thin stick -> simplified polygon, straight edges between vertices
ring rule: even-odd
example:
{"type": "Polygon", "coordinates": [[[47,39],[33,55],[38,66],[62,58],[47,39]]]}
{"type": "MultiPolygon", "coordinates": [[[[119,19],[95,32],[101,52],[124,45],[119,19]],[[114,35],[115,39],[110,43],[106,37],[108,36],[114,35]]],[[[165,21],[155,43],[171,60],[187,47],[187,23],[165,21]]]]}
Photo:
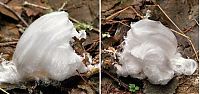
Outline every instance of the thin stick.
{"type": "Polygon", "coordinates": [[[79,75],[85,83],[88,83],[83,77],[78,70],[76,70],[79,75]]]}
{"type": "Polygon", "coordinates": [[[145,18],[139,14],[135,9],[136,8],[130,7],[136,14],[138,16],[141,18],[145,18]]]}
{"type": "Polygon", "coordinates": [[[199,24],[197,20],[196,19],[193,19],[196,23],[199,27],[199,24]]]}
{"type": "Polygon", "coordinates": [[[105,18],[105,20],[111,20],[112,18],[116,16],[120,13],[128,9],[129,8],[131,7],[129,6],[125,8],[119,11],[118,11],[115,13],[105,18]]]}
{"type": "MultiPolygon", "coordinates": [[[[192,56],[192,57],[196,56],[195,52],[192,56]]],[[[197,51],[197,55],[199,52],[200,51],[197,51]]]]}
{"type": "Polygon", "coordinates": [[[8,92],[1,88],[0,89],[0,90],[7,94],[10,94],[8,92]]]}
{"type": "Polygon", "coordinates": [[[189,42],[190,43],[193,50],[195,54],[197,60],[199,60],[198,55],[198,53],[195,48],[193,43],[192,42],[190,37],[186,36],[186,35],[172,29],[170,30],[186,38],[189,42]]]}
{"type": "Polygon", "coordinates": [[[17,13],[11,8],[7,5],[1,2],[0,1],[0,5],[1,5],[7,9],[11,12],[16,16],[17,16],[17,18],[21,20],[26,26],[27,27],[28,27],[28,23],[17,13]]]}
{"type": "Polygon", "coordinates": [[[121,23],[121,24],[126,26],[130,28],[132,27],[120,21],[118,22],[121,23]]]}
{"type": "MultiPolygon", "coordinates": [[[[184,32],[172,21],[174,20],[171,20],[171,19],[166,13],[160,6],[160,5],[157,4],[153,2],[154,4],[155,5],[159,8],[168,19],[169,20],[170,20],[170,22],[182,33],[176,32],[176,33],[180,35],[185,37],[186,38],[187,38],[191,45],[194,52],[196,56],[197,61],[198,59],[198,55],[196,50],[191,40],[191,38],[190,38],[184,34],[184,32]]],[[[174,31],[176,30],[171,30],[174,31]]]]}
{"type": "Polygon", "coordinates": [[[161,5],[155,4],[163,13],[174,26],[182,33],[184,32],[174,23],[174,22],[166,13],[160,6],[161,5]]]}
{"type": "Polygon", "coordinates": [[[110,20],[114,17],[118,15],[120,13],[130,8],[131,9],[136,13],[136,15],[140,17],[141,18],[142,18],[144,17],[140,15],[132,6],[129,6],[125,8],[119,11],[118,11],[115,13],[105,18],[105,20],[110,20]]]}
{"type": "Polygon", "coordinates": [[[105,73],[117,82],[121,84],[124,88],[128,89],[128,85],[117,79],[107,72],[108,71],[103,70],[101,70],[105,73]]]}
{"type": "Polygon", "coordinates": [[[58,11],[64,10],[62,9],[66,6],[67,2],[64,2],[60,8],[59,7],[58,11]]]}
{"type": "Polygon", "coordinates": [[[27,5],[32,6],[38,8],[42,8],[40,9],[48,10],[52,8],[49,8],[35,4],[27,2],[28,1],[24,1],[23,5],[26,6],[27,5]]]}
{"type": "Polygon", "coordinates": [[[177,33],[177,34],[182,36],[188,39],[191,39],[189,37],[184,34],[181,33],[175,30],[171,29],[169,29],[175,33],[177,33]]]}
{"type": "Polygon", "coordinates": [[[18,43],[16,42],[8,42],[4,43],[0,43],[0,47],[6,47],[4,46],[14,45],[18,43]]]}
{"type": "Polygon", "coordinates": [[[121,21],[109,20],[108,23],[110,24],[115,23],[119,23],[126,26],[130,28],[130,26],[126,24],[121,21]]]}
{"type": "Polygon", "coordinates": [[[197,60],[199,60],[197,51],[196,50],[194,46],[194,45],[190,39],[187,40],[189,41],[191,45],[193,50],[194,50],[196,57],[197,60]]]}

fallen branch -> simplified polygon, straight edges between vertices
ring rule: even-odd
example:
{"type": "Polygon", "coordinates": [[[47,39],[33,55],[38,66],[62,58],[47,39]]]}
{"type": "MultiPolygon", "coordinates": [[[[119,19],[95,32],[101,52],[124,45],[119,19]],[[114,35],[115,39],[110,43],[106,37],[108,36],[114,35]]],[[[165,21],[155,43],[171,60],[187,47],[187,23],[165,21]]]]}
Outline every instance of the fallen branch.
{"type": "Polygon", "coordinates": [[[136,13],[136,15],[142,18],[144,18],[131,6],[129,6],[125,8],[119,11],[118,11],[115,13],[105,18],[105,20],[111,20],[112,19],[120,13],[130,8],[131,9],[136,13]]]}
{"type": "Polygon", "coordinates": [[[119,83],[121,85],[126,89],[128,90],[129,88],[127,84],[126,84],[114,77],[106,71],[105,70],[101,70],[105,73],[115,81],[119,83]]]}
{"type": "Polygon", "coordinates": [[[18,43],[16,42],[7,42],[3,43],[0,43],[0,47],[3,47],[11,45],[16,45],[18,43]]]}
{"type": "Polygon", "coordinates": [[[3,89],[1,87],[0,90],[6,94],[11,94],[9,93],[3,89]]]}
{"type": "Polygon", "coordinates": [[[112,20],[108,20],[108,23],[111,24],[115,23],[119,23],[126,26],[130,28],[130,26],[124,23],[122,22],[124,21],[118,21],[112,20]]]}

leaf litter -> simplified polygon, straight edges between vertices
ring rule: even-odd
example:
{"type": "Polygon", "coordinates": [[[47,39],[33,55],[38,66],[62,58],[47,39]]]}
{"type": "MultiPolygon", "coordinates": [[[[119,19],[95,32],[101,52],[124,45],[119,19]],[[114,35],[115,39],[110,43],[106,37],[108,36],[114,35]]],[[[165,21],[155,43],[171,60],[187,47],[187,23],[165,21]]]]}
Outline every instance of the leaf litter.
{"type": "MultiPolygon", "coordinates": [[[[78,48],[77,52],[81,52],[86,50],[87,48],[87,52],[92,55],[93,59],[95,56],[95,58],[92,63],[99,63],[98,58],[98,38],[99,40],[98,32],[99,34],[98,27],[98,10],[98,2],[94,0],[92,2],[88,0],[84,1],[77,0],[81,3],[83,4],[81,6],[77,4],[77,3],[73,1],[69,1],[61,0],[54,2],[54,0],[26,0],[28,1],[20,0],[1,0],[1,2],[5,5],[0,5],[0,19],[2,19],[0,25],[0,31],[1,29],[0,36],[0,52],[3,53],[3,58],[10,60],[14,51],[17,42],[21,35],[22,35],[24,28],[26,28],[28,24],[32,23],[34,20],[43,15],[53,10],[57,11],[60,7],[62,11],[63,10],[67,11],[72,19],[70,19],[74,24],[78,22],[84,23],[92,26],[94,29],[86,31],[87,35],[86,41],[85,39],[84,41],[84,45],[80,47],[81,40],[78,40],[74,42],[76,44],[80,46],[75,46],[82,48],[82,51],[78,48]],[[71,4],[75,6],[79,6],[80,7],[70,8],[71,4]],[[5,8],[5,6],[9,6],[10,10],[5,8]],[[81,14],[72,13],[75,11],[81,14]],[[85,18],[81,18],[83,13],[85,18]],[[87,13],[83,12],[85,11],[89,11],[87,13]],[[16,16],[17,13],[19,17],[16,16]],[[66,5],[63,4],[66,3],[66,5]],[[57,5],[54,4],[59,4],[57,5]],[[86,8],[83,7],[88,7],[86,8]]],[[[93,72],[95,73],[90,73],[90,75],[82,74],[79,76],[72,77],[64,81],[59,82],[55,81],[46,82],[40,81],[32,81],[24,83],[17,84],[15,85],[5,84],[0,86],[4,90],[6,90],[6,92],[18,94],[26,93],[27,94],[36,94],[40,93],[49,94],[60,94],[66,93],[73,94],[77,94],[78,91],[88,94],[92,94],[90,93],[96,94],[98,91],[98,72],[93,72]],[[94,84],[92,88],[90,84],[94,84]]]]}
{"type": "MultiPolygon", "coordinates": [[[[143,18],[142,16],[146,15],[147,10],[151,10],[151,15],[150,19],[157,20],[161,21],[166,26],[172,29],[172,32],[175,34],[178,41],[178,49],[181,54],[185,57],[189,57],[198,61],[198,45],[199,41],[198,38],[199,34],[198,29],[199,28],[198,21],[198,1],[196,0],[189,1],[189,0],[178,1],[170,0],[166,1],[156,0],[114,0],[116,1],[108,0],[102,0],[102,34],[109,34],[111,37],[106,37],[102,39],[102,53],[112,47],[118,51],[122,50],[123,41],[123,37],[126,36],[126,32],[129,30],[129,26],[131,22],[135,22],[143,18]],[[134,13],[130,13],[131,8],[134,13]],[[126,29],[122,29],[123,26],[126,29]],[[130,17],[128,14],[131,14],[130,17]]],[[[193,75],[189,76],[180,76],[175,78],[166,86],[159,86],[153,85],[149,83],[145,80],[139,82],[139,83],[144,85],[139,87],[142,92],[135,92],[139,94],[143,93],[148,94],[170,94],[174,93],[176,94],[187,93],[191,93],[198,94],[198,68],[193,75]],[[162,89],[156,89],[160,87],[162,89]]],[[[107,70],[109,74],[110,73],[112,77],[105,76],[106,79],[108,79],[116,81],[109,85],[114,87],[120,89],[118,90],[129,92],[128,90],[123,87],[119,82],[112,79],[114,78],[120,80],[120,77],[116,76],[115,69],[113,68],[113,64],[118,62],[114,55],[110,55],[107,51],[102,57],[103,63],[103,70],[107,70]],[[116,87],[114,84],[115,82],[119,83],[116,87]],[[108,57],[113,59],[109,61],[108,57]]],[[[138,82],[130,83],[131,81],[130,79],[128,84],[126,85],[131,84],[138,83],[138,82]]],[[[103,88],[107,88],[102,85],[102,91],[107,91],[103,88]]],[[[110,91],[102,94],[112,93],[110,91]]],[[[102,79],[102,83],[103,81],[105,79],[102,79]]]]}

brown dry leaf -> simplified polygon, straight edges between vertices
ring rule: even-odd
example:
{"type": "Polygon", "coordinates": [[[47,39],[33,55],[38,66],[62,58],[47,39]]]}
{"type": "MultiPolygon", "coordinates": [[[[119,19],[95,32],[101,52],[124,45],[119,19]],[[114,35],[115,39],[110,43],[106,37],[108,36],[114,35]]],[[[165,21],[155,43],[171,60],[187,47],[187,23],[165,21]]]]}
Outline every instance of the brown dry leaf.
{"type": "MultiPolygon", "coordinates": [[[[95,21],[98,17],[98,0],[90,0],[89,2],[86,0],[81,0],[83,1],[77,0],[69,0],[64,8],[69,13],[71,17],[79,21],[80,22],[86,23],[89,24],[94,24],[95,21]]],[[[97,25],[98,27],[98,24],[97,25]]]]}
{"type": "MultiPolygon", "coordinates": [[[[41,13],[44,12],[44,9],[39,8],[32,6],[24,6],[24,8],[26,12],[27,15],[30,16],[36,16],[41,13]]],[[[39,6],[45,7],[48,8],[50,7],[45,4],[47,3],[42,1],[44,0],[27,0],[28,3],[35,4],[39,6]]],[[[24,3],[24,2],[23,1],[23,3],[24,3]]]]}
{"type": "Polygon", "coordinates": [[[0,12],[5,15],[10,17],[16,20],[19,20],[16,15],[11,12],[7,9],[0,5],[0,12]]]}
{"type": "Polygon", "coordinates": [[[7,5],[11,7],[13,9],[19,14],[21,14],[22,10],[22,5],[21,5],[23,1],[24,0],[11,0],[7,5]]]}
{"type": "Polygon", "coordinates": [[[34,15],[35,16],[39,13],[35,13],[32,9],[26,8],[25,8],[27,16],[29,16],[29,17],[34,15]]]}
{"type": "MultiPolygon", "coordinates": [[[[4,7],[5,6],[0,5],[0,13],[1,13],[14,19],[18,21],[19,20],[16,15],[4,7]]],[[[1,2],[2,2],[2,1],[1,0],[1,2]]]]}
{"type": "MultiPolygon", "coordinates": [[[[19,15],[21,15],[21,14],[23,10],[23,8],[26,12],[28,16],[35,16],[44,11],[42,10],[44,9],[34,7],[32,6],[25,6],[27,7],[23,6],[23,5],[25,1],[23,0],[9,0],[9,2],[5,1],[4,2],[4,3],[7,2],[6,6],[7,5],[12,9],[19,15]]],[[[1,13],[10,17],[18,21],[19,20],[17,16],[7,9],[2,6],[0,6],[0,11],[1,13]]],[[[41,6],[47,7],[45,2],[43,2],[40,0],[26,0],[27,2],[41,6]]]]}
{"type": "MultiPolygon", "coordinates": [[[[105,7],[105,10],[102,10],[102,15],[103,19],[105,17],[107,17],[119,11],[124,9],[129,6],[134,6],[136,10],[140,10],[140,6],[142,6],[142,4],[143,0],[121,0],[121,3],[119,2],[120,0],[115,0],[118,1],[118,2],[111,6],[110,4],[109,6],[109,3],[114,2],[113,0],[103,0],[102,6],[105,7]],[[104,4],[104,3],[108,3],[108,4],[104,4]],[[105,1],[110,1],[108,2],[105,1]]],[[[133,13],[130,11],[128,12],[125,12],[127,17],[127,13],[131,13],[130,12],[133,13]]],[[[129,15],[130,16],[132,17],[133,16],[129,15]]]]}
{"type": "Polygon", "coordinates": [[[133,10],[129,8],[129,9],[126,10],[120,13],[117,17],[117,18],[122,19],[128,18],[133,19],[135,18],[136,14],[133,10]]]}
{"type": "Polygon", "coordinates": [[[83,46],[90,45],[88,44],[93,44],[95,41],[96,43],[99,38],[99,34],[92,31],[88,31],[87,34],[88,32],[86,39],[86,40],[83,44],[83,46]]]}
{"type": "MultiPolygon", "coordinates": [[[[50,5],[53,10],[58,10],[66,0],[47,0],[49,5],[50,5]]],[[[68,0],[68,1],[69,1],[70,0],[68,0]]]]}
{"type": "MultiPolygon", "coordinates": [[[[21,7],[19,6],[20,2],[20,0],[14,0],[10,1],[7,5],[12,9],[17,12],[19,13],[17,14],[21,14],[21,10],[20,12],[21,7]]],[[[17,16],[9,10],[4,7],[5,6],[0,5],[0,12],[5,15],[10,17],[18,21],[19,20],[17,16]]],[[[0,0],[0,2],[4,2],[2,3],[8,2],[4,0],[0,0]]]]}
{"type": "Polygon", "coordinates": [[[118,6],[123,8],[124,7],[135,5],[133,6],[141,6],[144,1],[145,0],[123,0],[121,4],[118,6]],[[124,2],[123,3],[123,1],[124,1],[124,2]]]}
{"type": "Polygon", "coordinates": [[[3,42],[12,41],[12,39],[19,39],[20,36],[19,31],[15,24],[9,23],[5,23],[5,26],[1,27],[0,30],[0,42],[3,42]]]}

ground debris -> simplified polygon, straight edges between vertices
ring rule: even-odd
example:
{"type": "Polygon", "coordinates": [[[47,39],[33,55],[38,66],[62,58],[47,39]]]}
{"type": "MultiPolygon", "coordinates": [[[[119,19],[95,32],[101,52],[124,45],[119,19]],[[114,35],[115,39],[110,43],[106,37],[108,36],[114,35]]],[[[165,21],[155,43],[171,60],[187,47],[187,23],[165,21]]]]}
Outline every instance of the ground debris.
{"type": "Polygon", "coordinates": [[[178,85],[178,80],[175,78],[173,79],[166,85],[154,85],[150,84],[147,80],[144,84],[144,93],[147,94],[174,94],[178,85]]]}
{"type": "MultiPolygon", "coordinates": [[[[93,29],[91,30],[85,31],[87,32],[87,36],[86,40],[84,39],[76,39],[75,45],[78,53],[83,56],[89,54],[92,56],[90,57],[85,56],[86,58],[84,62],[88,62],[88,59],[92,59],[90,64],[98,64],[99,62],[99,47],[98,49],[99,44],[99,40],[98,21],[99,21],[98,14],[99,16],[98,7],[98,1],[96,0],[90,1],[92,0],[83,0],[85,1],[78,0],[74,1],[64,0],[60,0],[55,2],[55,0],[0,0],[4,5],[9,6],[12,10],[11,12],[9,9],[5,9],[5,6],[0,5],[0,21],[1,19],[0,26],[0,53],[3,53],[2,57],[6,59],[7,60],[11,60],[16,45],[26,26],[23,24],[22,19],[26,22],[30,24],[31,23],[39,17],[43,15],[52,11],[56,11],[61,8],[61,7],[65,2],[66,4],[61,10],[67,11],[70,17],[74,18],[79,22],[84,23],[93,27],[93,29]],[[74,8],[75,7],[72,6],[78,4],[79,1],[80,5],[76,5],[79,6],[74,8]],[[21,19],[20,20],[18,16],[14,17],[17,13],[19,15],[21,19]],[[81,6],[81,8],[78,7],[81,6]],[[87,51],[84,50],[87,49],[87,51]],[[87,52],[87,54],[84,53],[87,52]]],[[[50,82],[47,84],[42,84],[41,81],[37,82],[38,81],[34,81],[30,83],[25,84],[25,83],[14,85],[8,85],[0,86],[0,88],[2,88],[8,91],[9,93],[13,94],[68,94],[66,93],[73,94],[78,94],[82,93],[84,94],[88,94],[87,92],[91,93],[91,91],[96,92],[92,94],[96,94],[98,91],[95,89],[98,88],[98,84],[99,80],[93,80],[97,77],[99,77],[98,73],[98,69],[97,72],[91,74],[89,77],[83,77],[87,79],[87,83],[86,84],[80,76],[72,77],[63,81],[58,82],[61,84],[57,85],[53,85],[54,82],[50,82]],[[96,87],[95,88],[90,86],[89,84],[91,84],[96,87]],[[86,87],[89,85],[90,88],[86,87]],[[23,86],[24,87],[19,87],[19,86],[23,86]]],[[[74,24],[77,22],[73,22],[74,24]]]]}
{"type": "MultiPolygon", "coordinates": [[[[198,12],[198,0],[186,0],[178,1],[170,0],[166,1],[158,0],[114,0],[116,1],[108,0],[102,0],[102,26],[101,31],[102,29],[102,34],[106,34],[110,37],[102,37],[102,56],[103,64],[108,64],[110,67],[115,61],[117,64],[118,60],[113,58],[107,53],[103,53],[105,49],[112,47],[118,50],[118,51],[123,50],[123,40],[126,36],[126,32],[130,29],[130,22],[136,22],[142,18],[146,14],[147,10],[151,10],[151,16],[149,19],[160,21],[166,26],[172,29],[172,31],[175,35],[177,39],[179,51],[185,58],[189,58],[194,59],[198,62],[199,44],[199,32],[198,12]],[[126,13],[131,14],[133,15],[126,15],[126,13]]],[[[194,75],[190,76],[179,76],[179,79],[173,79],[168,85],[164,86],[155,86],[145,82],[142,91],[146,94],[175,94],[192,93],[197,94],[198,90],[198,68],[194,75]],[[184,84],[179,84],[182,82],[184,84]]],[[[102,89],[105,94],[108,94],[106,89],[102,89]]],[[[112,68],[107,71],[114,73],[112,68]]],[[[108,69],[108,67],[101,67],[104,69],[108,69]]],[[[107,88],[106,86],[102,86],[102,88],[107,88]]],[[[120,90],[117,86],[118,90],[123,91],[125,89],[120,90]]],[[[105,77],[104,75],[101,77],[105,77]]]]}

